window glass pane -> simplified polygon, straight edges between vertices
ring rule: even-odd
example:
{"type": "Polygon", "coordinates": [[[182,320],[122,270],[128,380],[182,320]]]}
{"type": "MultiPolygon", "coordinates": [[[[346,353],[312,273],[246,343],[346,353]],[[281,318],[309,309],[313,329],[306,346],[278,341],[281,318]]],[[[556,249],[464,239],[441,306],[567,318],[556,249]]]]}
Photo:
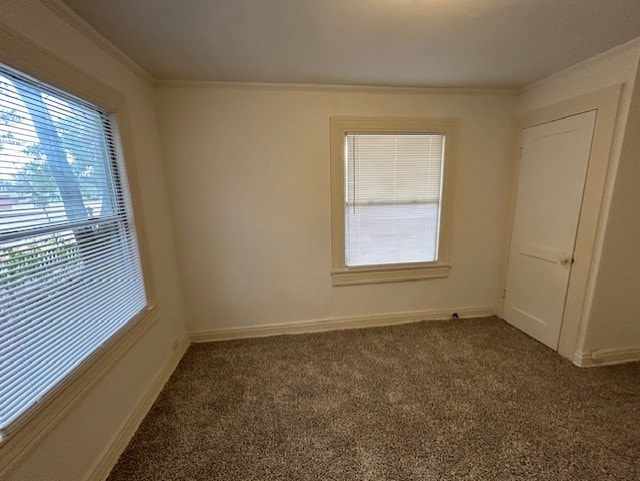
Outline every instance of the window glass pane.
{"type": "Polygon", "coordinates": [[[437,257],[445,136],[440,134],[348,134],[345,143],[345,260],[347,266],[358,266],[436,261],[437,257]]]}
{"type": "Polygon", "coordinates": [[[0,435],[18,417],[42,398],[63,378],[145,307],[146,302],[138,251],[123,166],[119,157],[117,135],[107,112],[0,65],[0,435]]]}

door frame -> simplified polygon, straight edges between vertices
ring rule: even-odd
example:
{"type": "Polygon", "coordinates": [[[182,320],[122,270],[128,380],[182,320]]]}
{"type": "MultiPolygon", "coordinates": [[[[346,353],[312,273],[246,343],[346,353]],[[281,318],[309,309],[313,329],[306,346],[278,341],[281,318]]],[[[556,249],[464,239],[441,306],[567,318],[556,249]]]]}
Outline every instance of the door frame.
{"type": "Polygon", "coordinates": [[[521,148],[524,129],[559,120],[590,111],[597,111],[580,214],[573,257],[574,261],[570,275],[557,353],[573,361],[584,320],[588,315],[587,302],[593,290],[598,259],[602,249],[597,244],[598,233],[607,226],[601,220],[605,188],[607,181],[612,147],[622,87],[621,83],[525,114],[516,119],[516,140],[508,199],[506,238],[501,276],[503,290],[498,302],[497,313],[504,318],[504,298],[514,219],[521,148]]]}

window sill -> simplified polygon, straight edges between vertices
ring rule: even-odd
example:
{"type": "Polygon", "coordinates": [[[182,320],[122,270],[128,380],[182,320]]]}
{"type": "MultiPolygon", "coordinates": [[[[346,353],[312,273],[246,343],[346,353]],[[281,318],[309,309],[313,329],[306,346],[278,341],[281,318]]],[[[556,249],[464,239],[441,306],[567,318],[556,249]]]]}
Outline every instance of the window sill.
{"type": "Polygon", "coordinates": [[[348,268],[341,270],[332,270],[332,286],[338,286],[399,282],[435,278],[444,278],[448,277],[451,266],[446,264],[400,264],[396,265],[348,268]]]}
{"type": "Polygon", "coordinates": [[[0,479],[52,430],[87,392],[94,386],[158,319],[157,305],[149,306],[134,318],[105,344],[86,359],[52,390],[15,421],[9,425],[0,438],[0,479]]]}

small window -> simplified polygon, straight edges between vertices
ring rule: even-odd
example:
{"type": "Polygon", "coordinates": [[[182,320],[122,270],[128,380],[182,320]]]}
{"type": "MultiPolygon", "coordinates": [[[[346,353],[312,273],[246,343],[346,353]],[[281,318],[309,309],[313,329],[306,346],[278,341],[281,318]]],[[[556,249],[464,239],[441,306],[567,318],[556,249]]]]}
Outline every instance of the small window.
{"type": "Polygon", "coordinates": [[[332,275],[334,285],[399,281],[448,276],[448,255],[449,197],[456,122],[413,119],[381,119],[331,118],[332,213],[333,263],[332,275]]]}
{"type": "Polygon", "coordinates": [[[108,112],[4,66],[0,66],[0,354],[0,437],[11,424],[36,405],[78,366],[146,307],[146,297],[129,193],[116,126],[108,112]]]}

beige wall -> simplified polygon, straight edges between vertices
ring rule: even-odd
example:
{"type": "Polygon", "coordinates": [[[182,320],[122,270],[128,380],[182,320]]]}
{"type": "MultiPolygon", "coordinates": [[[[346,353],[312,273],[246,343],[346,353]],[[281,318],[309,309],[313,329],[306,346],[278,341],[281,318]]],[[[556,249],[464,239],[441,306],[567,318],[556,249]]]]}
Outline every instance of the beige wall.
{"type": "MultiPolygon", "coordinates": [[[[638,260],[640,253],[637,241],[640,236],[637,219],[639,202],[637,185],[638,173],[637,144],[633,143],[638,131],[638,120],[630,116],[633,89],[640,57],[640,38],[556,74],[525,89],[517,98],[516,113],[520,115],[616,84],[623,85],[600,221],[598,233],[577,348],[580,352],[598,349],[609,349],[640,346],[640,323],[638,315],[640,305],[636,294],[640,289],[640,278],[637,274],[638,260]]],[[[634,102],[638,102],[637,93],[634,102]]]]}
{"type": "Polygon", "coordinates": [[[625,348],[633,348],[640,349],[640,83],[638,74],[631,99],[626,129],[626,133],[619,160],[603,246],[600,268],[597,275],[591,313],[585,336],[584,351],[625,348]]]}
{"type": "Polygon", "coordinates": [[[140,179],[140,186],[159,303],[160,319],[118,363],[115,367],[102,378],[89,393],[17,467],[9,476],[7,481],[29,480],[72,481],[84,479],[135,407],[169,357],[174,341],[184,335],[184,315],[177,267],[175,259],[172,229],[168,214],[169,209],[156,122],[153,87],[135,75],[37,0],[3,0],[0,4],[0,23],[20,33],[44,48],[124,94],[128,103],[134,150],[140,179]]]}
{"type": "Polygon", "coordinates": [[[494,306],[498,280],[496,270],[501,255],[513,103],[512,95],[459,93],[377,93],[348,90],[243,89],[201,85],[196,87],[164,86],[158,92],[159,121],[165,157],[190,331],[408,311],[494,306]],[[364,116],[457,118],[460,122],[451,250],[452,271],[449,278],[387,284],[335,287],[331,286],[330,227],[329,116],[364,116]]]}

